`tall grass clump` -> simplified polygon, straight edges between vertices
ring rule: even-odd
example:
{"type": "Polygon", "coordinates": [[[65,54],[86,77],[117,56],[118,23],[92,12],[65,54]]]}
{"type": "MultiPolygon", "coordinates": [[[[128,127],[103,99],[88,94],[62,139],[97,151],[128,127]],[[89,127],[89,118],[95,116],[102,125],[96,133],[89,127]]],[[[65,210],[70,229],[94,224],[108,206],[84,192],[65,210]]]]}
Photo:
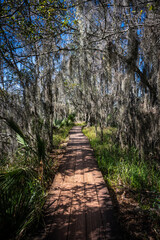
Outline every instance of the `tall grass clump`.
{"type": "Polygon", "coordinates": [[[1,172],[0,175],[0,224],[0,239],[19,239],[24,236],[26,232],[33,224],[38,223],[42,215],[42,210],[45,200],[45,193],[44,189],[41,184],[36,171],[30,168],[26,167],[13,167],[1,172]]]}
{"type": "Polygon", "coordinates": [[[100,131],[97,137],[93,126],[88,128],[84,128],[83,133],[88,137],[93,148],[98,162],[99,167],[103,173],[106,180],[113,184],[117,185],[122,185],[125,187],[132,189],[136,191],[156,191],[160,192],[160,170],[156,167],[156,162],[152,161],[147,161],[147,159],[140,159],[138,151],[133,147],[128,149],[122,149],[119,145],[114,143],[114,137],[116,133],[116,129],[109,127],[104,130],[104,140],[102,144],[100,137],[100,131]]]}

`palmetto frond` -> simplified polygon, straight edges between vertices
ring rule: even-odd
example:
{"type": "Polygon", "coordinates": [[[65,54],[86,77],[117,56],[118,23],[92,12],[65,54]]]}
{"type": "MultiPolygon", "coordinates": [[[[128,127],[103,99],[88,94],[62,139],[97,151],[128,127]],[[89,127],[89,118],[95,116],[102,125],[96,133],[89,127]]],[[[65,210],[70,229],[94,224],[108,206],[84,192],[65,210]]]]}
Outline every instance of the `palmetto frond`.
{"type": "Polygon", "coordinates": [[[18,134],[21,138],[26,139],[25,135],[24,134],[18,124],[14,121],[12,117],[8,118],[5,118],[7,125],[18,134]]]}

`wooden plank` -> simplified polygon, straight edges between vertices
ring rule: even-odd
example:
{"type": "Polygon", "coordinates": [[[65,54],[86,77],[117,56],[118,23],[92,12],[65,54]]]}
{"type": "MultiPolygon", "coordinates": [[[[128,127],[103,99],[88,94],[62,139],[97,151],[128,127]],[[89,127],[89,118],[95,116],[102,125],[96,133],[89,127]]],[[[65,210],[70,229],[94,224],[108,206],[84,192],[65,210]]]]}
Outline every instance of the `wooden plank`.
{"type": "Polygon", "coordinates": [[[74,180],[74,184],[73,195],[71,212],[69,229],[68,236],[67,240],[75,240],[73,239],[85,240],[86,238],[86,231],[85,214],[85,210],[84,191],[84,171],[83,166],[82,151],[78,150],[77,149],[76,160],[75,173],[74,180]]]}
{"type": "MultiPolygon", "coordinates": [[[[84,178],[85,186],[86,207],[87,234],[87,239],[95,240],[100,239],[104,239],[103,232],[103,228],[101,216],[97,195],[96,189],[92,172],[93,171],[92,158],[90,158],[85,154],[84,160],[85,166],[84,178]]],[[[87,152],[88,151],[84,152],[87,153],[87,152]]]]}
{"type": "Polygon", "coordinates": [[[59,186],[60,190],[60,195],[58,201],[57,207],[54,210],[54,212],[52,222],[53,222],[48,235],[47,234],[47,239],[57,240],[60,239],[65,239],[67,238],[69,222],[70,218],[70,214],[72,201],[73,189],[73,183],[75,164],[75,155],[73,154],[69,154],[66,158],[66,165],[65,176],[63,182],[63,184],[59,186]]]}

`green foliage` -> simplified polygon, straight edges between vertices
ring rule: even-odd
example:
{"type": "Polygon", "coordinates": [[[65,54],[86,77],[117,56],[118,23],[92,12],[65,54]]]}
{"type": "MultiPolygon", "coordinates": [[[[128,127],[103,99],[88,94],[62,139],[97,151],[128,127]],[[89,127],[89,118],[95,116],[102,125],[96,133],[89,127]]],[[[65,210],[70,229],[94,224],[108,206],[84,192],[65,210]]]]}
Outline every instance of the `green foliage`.
{"type": "Polygon", "coordinates": [[[69,121],[74,122],[75,120],[76,114],[74,113],[70,114],[69,113],[68,120],[69,121]]]}
{"type": "Polygon", "coordinates": [[[70,124],[69,126],[65,126],[61,127],[58,131],[54,131],[53,138],[53,142],[54,148],[58,148],[60,147],[60,143],[64,141],[68,135],[68,134],[70,130],[73,126],[75,124],[70,124]]]}
{"type": "Polygon", "coordinates": [[[59,120],[55,119],[53,122],[53,126],[57,129],[59,129],[64,125],[64,121],[66,120],[59,120]]]}
{"type": "Polygon", "coordinates": [[[29,157],[32,150],[31,148],[24,138],[22,137],[17,133],[16,135],[17,139],[17,143],[18,142],[20,146],[18,147],[17,152],[18,154],[24,157],[25,162],[26,162],[28,157],[29,157]]]}
{"type": "Polygon", "coordinates": [[[82,126],[82,127],[86,126],[86,122],[76,122],[75,125],[78,126],[82,126]]]}
{"type": "MultiPolygon", "coordinates": [[[[12,118],[6,120],[7,124],[10,128],[16,132],[17,140],[19,146],[14,160],[14,164],[10,165],[9,168],[5,167],[0,171],[0,238],[5,239],[13,238],[14,239],[19,239],[24,236],[27,231],[32,227],[34,223],[38,223],[42,215],[43,211],[43,207],[45,200],[45,191],[44,187],[46,187],[53,176],[53,159],[48,158],[46,151],[46,143],[39,133],[36,134],[36,138],[32,140],[32,147],[31,144],[31,139],[23,133],[18,124],[14,122],[12,118]],[[42,176],[40,176],[38,172],[40,160],[43,162],[43,167],[42,176]]],[[[53,138],[55,147],[58,148],[60,144],[67,136],[69,132],[73,125],[73,116],[70,116],[69,119],[65,119],[62,121],[55,121],[55,126],[57,126],[53,138]]],[[[39,121],[38,124],[42,124],[39,121]]]]}
{"type": "Polygon", "coordinates": [[[55,120],[53,124],[55,128],[55,130],[53,136],[53,144],[55,148],[58,148],[61,142],[64,141],[68,134],[70,129],[73,127],[75,119],[75,114],[73,113],[68,116],[69,117],[62,119],[64,120],[55,120]]]}
{"type": "MultiPolygon", "coordinates": [[[[53,174],[52,167],[53,163],[47,155],[46,152],[46,143],[44,139],[42,139],[39,133],[36,134],[36,138],[31,137],[24,134],[18,125],[11,117],[5,121],[9,127],[16,132],[17,140],[19,145],[15,155],[13,163],[8,166],[10,167],[5,166],[1,168],[0,175],[0,236],[2,236],[2,239],[7,239],[12,237],[13,239],[20,238],[24,235],[28,228],[32,226],[34,222],[38,222],[38,221],[42,214],[42,209],[44,204],[45,198],[44,186],[47,186],[48,182],[53,174]],[[43,169],[41,175],[38,174],[39,164],[40,161],[43,161],[43,169]]],[[[39,125],[44,123],[38,122],[39,125]]]]}
{"type": "Polygon", "coordinates": [[[1,195],[0,202],[0,235],[1,239],[13,238],[17,239],[25,234],[26,230],[30,228],[33,223],[38,222],[41,216],[42,212],[42,208],[44,204],[45,199],[45,195],[44,190],[39,182],[37,173],[33,169],[25,167],[14,167],[0,173],[0,197],[1,195]]]}
{"type": "Polygon", "coordinates": [[[75,115],[76,117],[75,113],[72,113],[71,115],[70,113],[68,117],[63,119],[64,120],[59,120],[55,119],[53,123],[53,126],[57,129],[59,129],[65,126],[68,126],[73,124],[75,120],[75,115]]]}
{"type": "Polygon", "coordinates": [[[22,138],[17,132],[17,142],[23,146],[21,147],[25,147],[24,148],[28,146],[24,138],[22,138]]]}
{"type": "Polygon", "coordinates": [[[103,145],[100,140],[100,136],[96,137],[95,131],[93,127],[83,129],[85,135],[90,139],[91,145],[95,151],[96,156],[97,158],[98,164],[104,175],[107,180],[117,185],[121,184],[130,188],[134,190],[141,191],[150,191],[152,190],[160,192],[160,172],[157,168],[156,163],[141,159],[139,157],[138,151],[134,148],[126,149],[122,149],[116,144],[112,140],[115,133],[117,129],[111,128],[105,129],[104,134],[104,140],[103,145]]]}

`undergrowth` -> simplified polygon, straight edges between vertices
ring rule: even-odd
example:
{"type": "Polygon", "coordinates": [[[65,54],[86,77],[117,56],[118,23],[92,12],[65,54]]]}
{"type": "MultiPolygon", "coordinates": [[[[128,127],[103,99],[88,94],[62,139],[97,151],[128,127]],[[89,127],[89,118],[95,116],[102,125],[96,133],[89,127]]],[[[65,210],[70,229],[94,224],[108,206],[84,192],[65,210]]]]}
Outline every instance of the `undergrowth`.
{"type": "Polygon", "coordinates": [[[96,138],[95,127],[89,127],[83,129],[84,134],[89,138],[91,145],[94,150],[96,158],[98,162],[99,167],[104,175],[105,180],[109,182],[109,184],[121,187],[125,187],[139,193],[150,192],[155,193],[155,200],[151,199],[151,203],[150,207],[157,205],[158,208],[160,208],[160,204],[157,201],[157,193],[159,196],[160,190],[160,170],[158,167],[156,162],[145,159],[140,159],[138,151],[133,147],[129,149],[122,149],[119,145],[114,143],[115,134],[117,129],[109,127],[104,130],[104,140],[102,144],[100,137],[100,131],[96,138]]]}
{"type": "Polygon", "coordinates": [[[58,148],[60,147],[60,143],[64,141],[67,137],[70,130],[74,125],[73,123],[68,126],[64,126],[59,129],[55,129],[54,131],[53,138],[53,146],[54,148],[58,148]]]}
{"type": "Polygon", "coordinates": [[[36,171],[30,168],[26,167],[14,167],[9,167],[9,169],[0,173],[0,197],[1,195],[0,202],[0,233],[1,239],[20,239],[32,225],[37,223],[40,219],[42,217],[43,207],[45,200],[46,195],[44,187],[41,184],[38,178],[36,171]]]}
{"type": "Polygon", "coordinates": [[[86,122],[82,121],[78,122],[76,122],[75,125],[78,126],[82,126],[82,127],[86,126],[86,122]]]}
{"type": "MultiPolygon", "coordinates": [[[[37,137],[35,147],[30,145],[30,142],[26,140],[25,136],[19,131],[17,133],[18,125],[14,129],[17,134],[17,139],[19,146],[11,162],[6,162],[2,165],[0,165],[0,239],[25,239],[27,233],[33,229],[33,224],[35,230],[37,225],[43,222],[43,217],[44,205],[46,198],[47,194],[46,194],[48,186],[55,173],[54,168],[54,159],[51,158],[47,152],[46,148],[46,144],[42,138],[38,134],[37,137]]],[[[54,148],[59,148],[60,143],[65,140],[70,130],[74,125],[72,116],[70,116],[69,120],[64,121],[62,126],[56,125],[54,131],[53,138],[53,142],[54,148]]]]}

